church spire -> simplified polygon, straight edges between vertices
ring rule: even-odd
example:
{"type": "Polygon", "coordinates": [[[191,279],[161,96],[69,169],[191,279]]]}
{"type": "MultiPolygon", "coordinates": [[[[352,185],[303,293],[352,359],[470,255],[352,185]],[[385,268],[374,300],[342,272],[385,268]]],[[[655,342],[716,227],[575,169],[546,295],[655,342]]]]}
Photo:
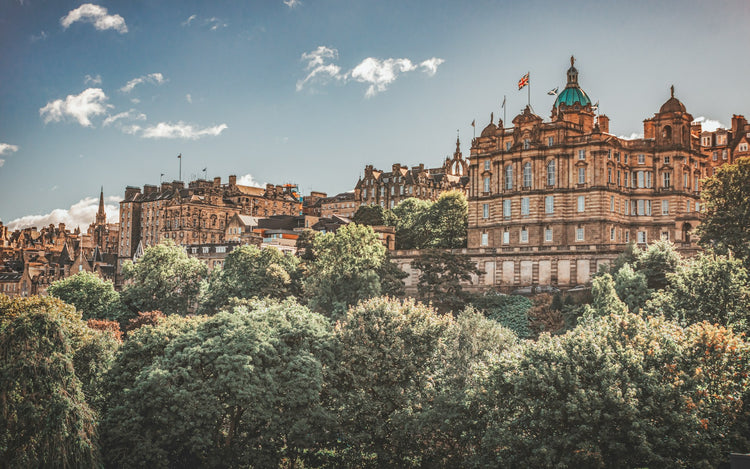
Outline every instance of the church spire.
{"type": "Polygon", "coordinates": [[[96,224],[101,225],[106,224],[106,214],[104,206],[103,191],[103,185],[100,191],[99,205],[96,217],[96,224]]]}

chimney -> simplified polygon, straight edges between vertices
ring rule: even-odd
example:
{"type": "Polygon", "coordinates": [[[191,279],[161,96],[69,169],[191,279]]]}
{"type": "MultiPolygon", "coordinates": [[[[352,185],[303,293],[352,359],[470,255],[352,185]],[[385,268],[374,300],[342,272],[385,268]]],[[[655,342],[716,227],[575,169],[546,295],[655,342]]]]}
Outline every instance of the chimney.
{"type": "Polygon", "coordinates": [[[125,192],[125,200],[129,200],[135,197],[139,194],[141,193],[141,189],[139,187],[127,186],[125,192]]]}
{"type": "Polygon", "coordinates": [[[144,195],[149,195],[154,193],[157,192],[157,186],[148,184],[146,185],[144,185],[143,192],[144,195]]]}
{"type": "Polygon", "coordinates": [[[213,186],[216,187],[220,187],[221,185],[221,177],[215,177],[213,180],[213,186]]]}
{"type": "Polygon", "coordinates": [[[731,128],[733,136],[734,137],[743,132],[747,122],[743,115],[732,115],[732,121],[731,128]]]}
{"type": "Polygon", "coordinates": [[[644,139],[655,139],[655,131],[654,124],[653,120],[649,119],[645,120],[644,121],[644,139]]]}
{"type": "Polygon", "coordinates": [[[161,192],[165,192],[171,190],[172,190],[172,184],[167,182],[163,182],[161,185],[161,192]]]}
{"type": "Polygon", "coordinates": [[[609,133],[609,120],[608,116],[602,114],[598,116],[598,121],[599,127],[602,133],[609,133]]]}
{"type": "Polygon", "coordinates": [[[184,188],[184,182],[182,181],[173,181],[172,186],[175,190],[180,190],[184,188]]]}
{"type": "Polygon", "coordinates": [[[237,176],[235,175],[230,175],[229,178],[229,186],[235,186],[236,184],[237,176]]]}

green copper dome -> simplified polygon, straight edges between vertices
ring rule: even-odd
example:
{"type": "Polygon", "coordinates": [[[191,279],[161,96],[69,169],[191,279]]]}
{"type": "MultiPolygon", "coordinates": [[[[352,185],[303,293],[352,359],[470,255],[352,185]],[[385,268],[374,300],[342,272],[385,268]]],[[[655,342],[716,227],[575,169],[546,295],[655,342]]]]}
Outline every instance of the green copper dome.
{"type": "Polygon", "coordinates": [[[575,87],[567,87],[561,92],[559,94],[554,104],[555,107],[559,107],[559,105],[563,104],[567,106],[572,106],[576,103],[579,103],[581,107],[591,104],[590,98],[587,95],[581,88],[576,85],[575,87]]]}

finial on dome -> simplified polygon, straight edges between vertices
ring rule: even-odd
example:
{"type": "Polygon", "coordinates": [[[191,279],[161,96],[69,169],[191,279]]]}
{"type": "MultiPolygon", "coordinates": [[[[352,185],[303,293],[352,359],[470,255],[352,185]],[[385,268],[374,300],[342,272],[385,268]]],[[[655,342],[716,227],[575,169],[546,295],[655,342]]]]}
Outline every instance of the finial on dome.
{"type": "Polygon", "coordinates": [[[671,91],[671,97],[674,98],[674,85],[671,85],[670,89],[671,91]]]}
{"type": "Polygon", "coordinates": [[[491,112],[490,124],[492,124],[494,121],[494,112],[491,112]]]}
{"type": "Polygon", "coordinates": [[[570,59],[571,65],[572,68],[574,65],[574,63],[575,59],[573,55],[572,54],[570,59]]]}

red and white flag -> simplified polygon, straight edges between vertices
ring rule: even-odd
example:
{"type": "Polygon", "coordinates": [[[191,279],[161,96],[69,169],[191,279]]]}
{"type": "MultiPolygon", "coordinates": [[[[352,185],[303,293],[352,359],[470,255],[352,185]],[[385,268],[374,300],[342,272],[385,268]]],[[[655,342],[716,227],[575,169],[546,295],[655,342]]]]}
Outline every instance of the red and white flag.
{"type": "Polygon", "coordinates": [[[519,80],[518,85],[518,89],[520,90],[526,86],[530,85],[529,84],[529,73],[527,73],[519,80]]]}

